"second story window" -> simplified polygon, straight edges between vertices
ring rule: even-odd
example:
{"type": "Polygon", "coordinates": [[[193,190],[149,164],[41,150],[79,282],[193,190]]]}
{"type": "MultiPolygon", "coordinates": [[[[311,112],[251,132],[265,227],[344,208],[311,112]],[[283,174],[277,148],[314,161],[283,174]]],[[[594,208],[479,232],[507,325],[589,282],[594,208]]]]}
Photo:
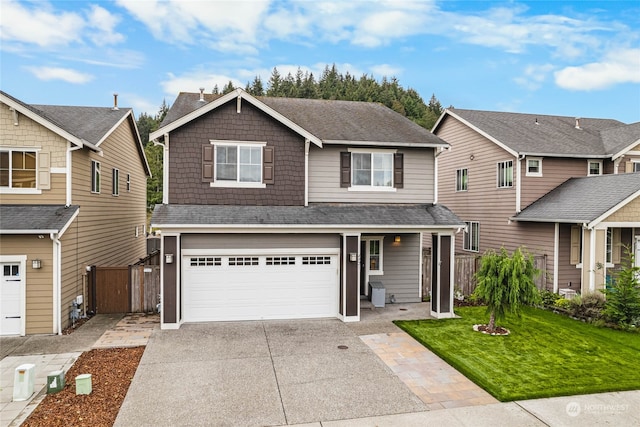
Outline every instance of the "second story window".
{"type": "Polygon", "coordinates": [[[542,158],[527,158],[526,163],[526,176],[542,177],[542,158]]]}
{"type": "Polygon", "coordinates": [[[91,164],[91,193],[100,193],[100,186],[101,176],[100,167],[100,163],[92,159],[91,164]]]}
{"type": "Polygon", "coordinates": [[[36,188],[36,151],[4,150],[0,152],[0,187],[15,188],[36,188]]]}
{"type": "Polygon", "coordinates": [[[393,187],[393,153],[370,153],[352,152],[352,186],[359,186],[384,187],[393,187]]]}
{"type": "Polygon", "coordinates": [[[588,176],[599,175],[603,174],[602,173],[602,161],[595,160],[589,160],[588,163],[588,176]]]}
{"type": "Polygon", "coordinates": [[[513,160],[501,162],[497,163],[497,184],[498,188],[505,188],[513,186],[513,160]]]}
{"type": "Polygon", "coordinates": [[[458,169],[456,172],[456,191],[460,192],[461,191],[467,191],[468,189],[468,171],[467,167],[462,169],[458,169]]]}
{"type": "Polygon", "coordinates": [[[220,181],[243,182],[258,183],[262,181],[262,146],[224,145],[216,145],[215,180],[220,181]]]}
{"type": "Polygon", "coordinates": [[[112,195],[114,196],[118,196],[119,194],[119,170],[115,168],[113,169],[112,170],[112,195]]]}

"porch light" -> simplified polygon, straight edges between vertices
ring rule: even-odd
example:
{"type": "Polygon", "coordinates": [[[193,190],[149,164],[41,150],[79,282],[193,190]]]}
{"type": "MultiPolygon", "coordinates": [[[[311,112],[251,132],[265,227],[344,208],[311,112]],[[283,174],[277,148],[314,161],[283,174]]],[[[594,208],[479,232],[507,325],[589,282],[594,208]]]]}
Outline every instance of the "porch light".
{"type": "Polygon", "coordinates": [[[42,265],[41,266],[42,262],[40,259],[33,259],[32,262],[32,268],[35,269],[40,269],[42,265]]]}
{"type": "Polygon", "coordinates": [[[401,241],[401,237],[400,235],[396,235],[394,238],[394,242],[396,243],[400,243],[401,241]]]}

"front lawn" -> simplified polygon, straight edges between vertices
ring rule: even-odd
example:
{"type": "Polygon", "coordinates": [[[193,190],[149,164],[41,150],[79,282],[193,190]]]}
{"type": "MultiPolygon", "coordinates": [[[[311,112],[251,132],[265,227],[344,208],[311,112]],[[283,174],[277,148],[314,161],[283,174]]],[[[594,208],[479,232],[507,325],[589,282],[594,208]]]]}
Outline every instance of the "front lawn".
{"type": "Polygon", "coordinates": [[[472,331],[473,324],[485,324],[488,320],[485,307],[459,307],[455,312],[461,318],[441,320],[395,321],[397,325],[462,373],[501,401],[507,401],[545,397],[640,389],[640,333],[627,332],[598,327],[540,309],[525,307],[521,318],[509,317],[498,325],[508,328],[512,333],[507,336],[492,336],[472,331]]]}

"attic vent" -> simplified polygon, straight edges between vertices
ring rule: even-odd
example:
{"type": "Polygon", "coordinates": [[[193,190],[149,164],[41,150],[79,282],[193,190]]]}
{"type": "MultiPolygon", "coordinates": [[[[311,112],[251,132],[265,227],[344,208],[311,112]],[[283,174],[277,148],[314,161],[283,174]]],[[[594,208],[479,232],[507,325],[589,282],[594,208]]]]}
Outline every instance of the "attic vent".
{"type": "Polygon", "coordinates": [[[577,129],[581,129],[580,124],[580,118],[578,117],[576,117],[575,122],[575,128],[577,129]]]}
{"type": "Polygon", "coordinates": [[[535,122],[536,123],[534,124],[539,125],[538,119],[536,117],[535,122]]]}
{"type": "Polygon", "coordinates": [[[204,96],[204,92],[205,88],[203,87],[201,87],[199,88],[200,92],[200,97],[199,102],[205,102],[204,96]]]}
{"type": "Polygon", "coordinates": [[[113,94],[114,99],[114,103],[113,110],[115,111],[119,110],[117,103],[118,94],[116,93],[113,94]]]}

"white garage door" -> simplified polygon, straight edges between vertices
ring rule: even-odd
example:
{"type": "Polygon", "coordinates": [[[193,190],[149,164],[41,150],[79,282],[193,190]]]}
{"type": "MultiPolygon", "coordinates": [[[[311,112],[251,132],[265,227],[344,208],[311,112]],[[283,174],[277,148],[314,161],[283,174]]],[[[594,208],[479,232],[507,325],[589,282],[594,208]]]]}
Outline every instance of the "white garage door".
{"type": "Polygon", "coordinates": [[[338,255],[312,254],[300,255],[260,255],[188,256],[183,257],[183,317],[185,322],[237,320],[282,319],[328,317],[336,317],[338,309],[338,255]]]}

